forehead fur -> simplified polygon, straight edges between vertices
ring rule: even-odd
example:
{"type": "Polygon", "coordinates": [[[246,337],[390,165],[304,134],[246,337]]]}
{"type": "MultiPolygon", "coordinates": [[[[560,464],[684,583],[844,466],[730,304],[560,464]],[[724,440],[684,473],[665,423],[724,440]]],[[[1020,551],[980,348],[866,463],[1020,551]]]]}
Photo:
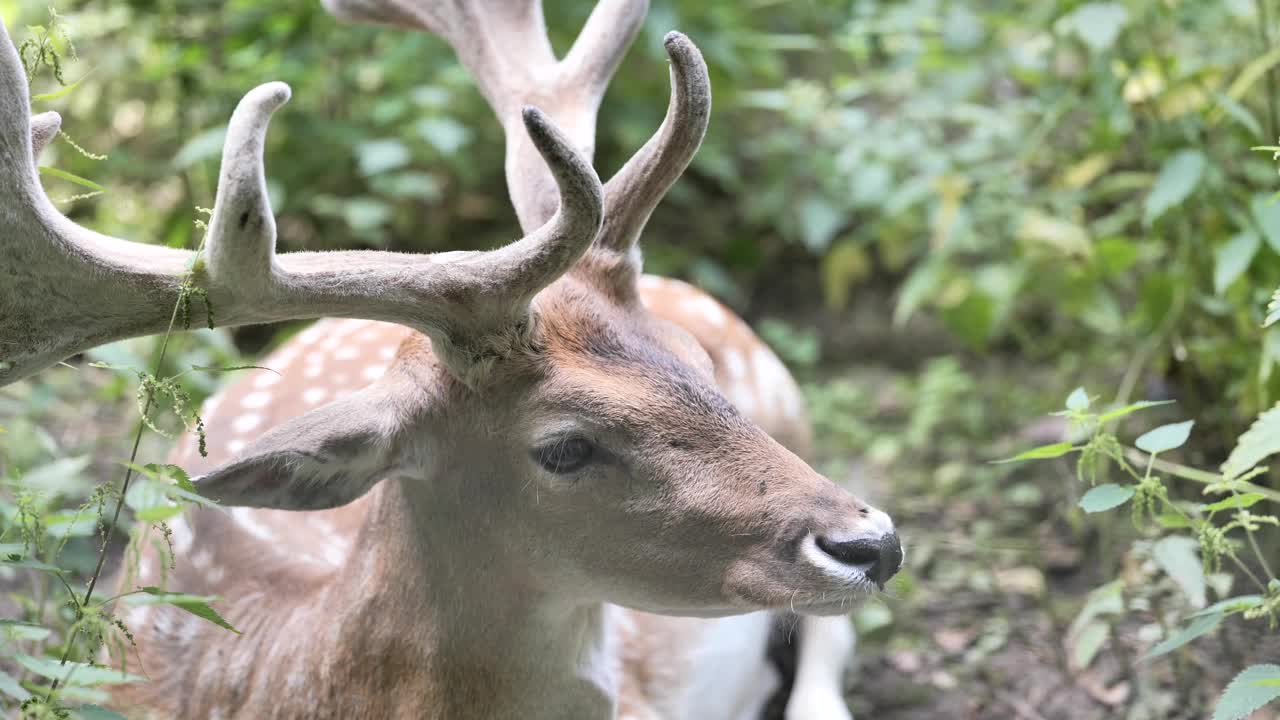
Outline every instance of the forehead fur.
{"type": "Polygon", "coordinates": [[[561,282],[539,297],[540,321],[539,333],[549,377],[560,381],[550,383],[552,399],[605,417],[624,414],[633,419],[637,416],[699,418],[703,425],[708,421],[725,430],[738,427],[747,422],[716,388],[710,376],[689,361],[687,349],[674,341],[671,332],[639,305],[619,305],[608,301],[589,285],[571,282],[561,282]]]}

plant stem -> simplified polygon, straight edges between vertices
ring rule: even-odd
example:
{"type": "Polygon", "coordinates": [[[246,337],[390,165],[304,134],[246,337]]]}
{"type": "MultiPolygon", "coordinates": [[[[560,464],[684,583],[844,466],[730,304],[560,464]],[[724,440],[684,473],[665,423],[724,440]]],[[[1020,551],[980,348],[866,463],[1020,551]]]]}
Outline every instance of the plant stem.
{"type": "MultiPolygon", "coordinates": [[[[1221,475],[1201,470],[1180,464],[1157,458],[1152,462],[1155,469],[1183,479],[1207,485],[1223,481],[1221,475]]],[[[1263,495],[1270,501],[1280,503],[1280,491],[1275,490],[1254,484],[1246,481],[1238,482],[1239,487],[1263,495]]],[[[1147,454],[1133,448],[1128,448],[1125,453],[1134,463],[1141,463],[1146,462],[1147,454]]]]}
{"type": "MultiPolygon", "coordinates": [[[[154,401],[154,393],[148,390],[142,411],[143,419],[138,423],[129,460],[114,510],[111,523],[107,528],[94,571],[90,579],[81,608],[87,607],[91,599],[104,566],[107,553],[111,543],[134,472],[133,467],[136,461],[142,437],[146,428],[145,419],[154,401]]],[[[161,371],[169,343],[179,312],[179,304],[175,304],[169,325],[163,338],[154,366],[154,375],[158,376],[161,371]]],[[[78,629],[70,635],[59,664],[66,665],[74,648],[78,633],[78,629]]],[[[60,678],[54,678],[45,701],[51,701],[60,683],[60,678]]]]}

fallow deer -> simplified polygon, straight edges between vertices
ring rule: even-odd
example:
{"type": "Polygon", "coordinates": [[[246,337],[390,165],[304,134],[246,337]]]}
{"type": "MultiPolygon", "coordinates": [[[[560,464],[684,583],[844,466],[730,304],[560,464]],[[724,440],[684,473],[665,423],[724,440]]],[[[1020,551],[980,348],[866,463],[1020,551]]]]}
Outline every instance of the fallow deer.
{"type": "MultiPolygon", "coordinates": [[[[564,61],[552,54],[537,1],[329,0],[335,15],[431,30],[451,42],[507,131],[507,182],[525,238],[496,251],[418,256],[372,252],[276,254],[261,161],[267,120],[289,95],[280,83],[247,94],[231,119],[204,263],[192,276],[209,294],[220,325],[321,316],[353,318],[318,322],[264,360],[274,370],[245,377],[214,397],[204,410],[212,450],[202,459],[188,441],[174,456],[229,513],[195,510],[172,526],[177,565],[170,589],[226,597],[220,606],[241,637],[166,607],[138,607],[127,616],[148,683],[122,687],[112,705],[131,716],[198,718],[756,718],[775,681],[764,650],[775,611],[806,615],[789,718],[847,718],[839,678],[853,639],[843,611],[899,570],[903,553],[890,519],[820,476],[795,455],[809,442],[798,388],[777,358],[728,310],[690,285],[641,275],[637,240],[652,210],[694,155],[709,119],[710,90],[703,58],[682,34],[667,35],[673,98],[656,135],[603,188],[589,165],[598,101],[648,8],[645,0],[603,0],[564,61]]],[[[27,89],[16,53],[0,27],[0,174],[16,186],[0,200],[1,383],[12,381],[95,343],[163,330],[193,256],[96,235],[61,217],[41,191],[33,159],[59,122],[51,113],[29,119],[27,89]]],[[[135,581],[152,584],[164,573],[154,554],[144,554],[135,581]]]]}

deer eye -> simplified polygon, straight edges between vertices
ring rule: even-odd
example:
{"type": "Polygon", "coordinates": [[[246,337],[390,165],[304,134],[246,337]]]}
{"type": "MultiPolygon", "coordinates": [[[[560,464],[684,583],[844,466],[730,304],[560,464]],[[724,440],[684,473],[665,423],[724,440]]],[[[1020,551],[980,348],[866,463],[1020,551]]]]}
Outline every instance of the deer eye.
{"type": "Polygon", "coordinates": [[[548,472],[559,474],[567,474],[582,468],[596,457],[597,453],[595,445],[590,441],[581,437],[568,437],[555,440],[532,451],[534,459],[548,472]]]}

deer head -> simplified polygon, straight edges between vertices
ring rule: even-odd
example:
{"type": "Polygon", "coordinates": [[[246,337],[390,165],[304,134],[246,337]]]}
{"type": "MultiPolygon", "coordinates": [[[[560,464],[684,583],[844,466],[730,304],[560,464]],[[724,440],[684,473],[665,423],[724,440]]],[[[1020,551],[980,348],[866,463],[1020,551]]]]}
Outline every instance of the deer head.
{"type": "MultiPolygon", "coordinates": [[[[710,86],[702,58],[688,38],[673,32],[664,41],[671,62],[672,96],[665,122],[652,139],[604,187],[604,226],[589,250],[517,312],[498,311],[470,295],[463,303],[471,321],[402,345],[389,371],[367,389],[285,423],[248,446],[238,459],[201,478],[202,491],[229,505],[313,511],[349,503],[387,477],[398,479],[424,547],[485,559],[490,572],[517,580],[519,587],[549,593],[570,587],[574,602],[611,602],[659,613],[717,616],[770,607],[814,613],[840,612],[852,598],[884,583],[900,566],[903,554],[889,518],[832,484],[744,417],[717,389],[707,353],[686,331],[647,312],[636,297],[640,257],[634,245],[652,209],[691,159],[707,126],[710,86]]],[[[330,0],[326,5],[338,15],[431,29],[450,40],[508,130],[508,183],[523,225],[537,226],[556,208],[555,182],[532,162],[523,133],[514,131],[516,110],[535,97],[568,132],[570,145],[589,153],[600,94],[644,13],[644,2],[602,2],[568,57],[558,62],[550,52],[537,3],[489,2],[419,3],[330,0]]],[[[477,258],[474,272],[483,276],[486,258],[477,258]]],[[[446,302],[452,317],[463,309],[446,302]]]]}

